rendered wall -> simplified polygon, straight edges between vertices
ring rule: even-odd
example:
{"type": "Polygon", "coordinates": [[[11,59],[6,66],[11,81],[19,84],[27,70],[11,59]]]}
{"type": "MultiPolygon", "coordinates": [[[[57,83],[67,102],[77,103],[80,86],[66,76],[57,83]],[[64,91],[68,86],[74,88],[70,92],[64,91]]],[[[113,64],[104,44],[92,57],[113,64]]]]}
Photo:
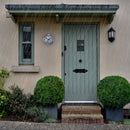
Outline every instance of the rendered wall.
{"type": "Polygon", "coordinates": [[[35,30],[34,34],[35,34],[34,40],[35,47],[34,66],[40,66],[40,73],[11,73],[10,77],[7,81],[5,85],[6,88],[15,83],[15,84],[24,89],[26,93],[30,92],[32,93],[37,81],[42,77],[46,75],[56,75],[61,77],[61,52],[62,22],[100,22],[100,77],[101,79],[106,76],[111,75],[120,75],[126,78],[130,81],[130,57],[129,59],[130,53],[130,45],[129,41],[130,30],[129,32],[130,24],[130,14],[127,12],[130,12],[130,4],[129,0],[121,1],[123,0],[92,0],[78,0],[72,1],[74,0],[56,0],[52,2],[52,0],[24,0],[1,0],[0,3],[0,67],[7,67],[10,71],[12,66],[19,66],[18,61],[18,22],[16,25],[10,18],[6,18],[6,13],[5,4],[62,4],[60,3],[69,4],[119,4],[120,7],[116,15],[112,24],[109,24],[105,18],[101,19],[102,18],[80,18],[60,19],[60,23],[57,24],[55,18],[19,18],[18,21],[34,21],[35,25],[35,30]],[[112,26],[116,31],[116,39],[114,43],[110,43],[107,38],[108,38],[107,33],[108,29],[112,26]],[[50,46],[45,45],[42,39],[48,32],[54,37],[54,43],[50,46]]]}

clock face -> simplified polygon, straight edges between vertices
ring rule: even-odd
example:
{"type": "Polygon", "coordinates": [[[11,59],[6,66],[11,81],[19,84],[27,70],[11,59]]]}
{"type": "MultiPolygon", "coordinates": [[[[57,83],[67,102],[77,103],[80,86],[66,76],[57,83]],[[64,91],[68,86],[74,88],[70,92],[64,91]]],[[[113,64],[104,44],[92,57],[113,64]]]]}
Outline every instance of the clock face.
{"type": "Polygon", "coordinates": [[[48,34],[44,36],[44,39],[43,39],[46,44],[52,44],[53,42],[53,37],[49,34],[48,34]]]}

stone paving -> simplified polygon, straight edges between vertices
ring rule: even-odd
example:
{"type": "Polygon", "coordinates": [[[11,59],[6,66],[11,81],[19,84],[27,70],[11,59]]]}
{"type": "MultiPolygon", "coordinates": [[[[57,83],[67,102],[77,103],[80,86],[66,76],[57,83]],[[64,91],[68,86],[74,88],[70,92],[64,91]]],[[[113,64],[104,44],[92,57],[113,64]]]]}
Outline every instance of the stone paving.
{"type": "Polygon", "coordinates": [[[113,125],[103,124],[104,125],[97,124],[99,125],[95,124],[73,124],[57,123],[33,123],[21,122],[5,121],[0,121],[0,130],[130,130],[130,126],[126,125],[113,125]]]}

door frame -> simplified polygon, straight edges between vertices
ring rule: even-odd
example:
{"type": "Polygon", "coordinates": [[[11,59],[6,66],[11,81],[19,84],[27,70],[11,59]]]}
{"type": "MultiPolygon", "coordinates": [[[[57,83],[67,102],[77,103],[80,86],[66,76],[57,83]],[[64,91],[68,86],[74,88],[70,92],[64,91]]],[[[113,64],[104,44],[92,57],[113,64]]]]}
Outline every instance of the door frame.
{"type": "MultiPolygon", "coordinates": [[[[63,22],[62,25],[62,31],[61,40],[62,38],[61,43],[62,41],[61,45],[62,43],[61,48],[61,60],[62,58],[61,63],[61,77],[64,83],[65,81],[65,52],[64,48],[65,42],[64,43],[65,39],[65,35],[64,31],[65,29],[65,25],[96,25],[96,34],[97,34],[96,38],[96,42],[97,58],[97,86],[100,80],[100,22],[63,22]]],[[[97,103],[98,101],[66,101],[64,100],[65,103],[97,103]]],[[[98,98],[96,99],[98,100],[98,98]]]]}

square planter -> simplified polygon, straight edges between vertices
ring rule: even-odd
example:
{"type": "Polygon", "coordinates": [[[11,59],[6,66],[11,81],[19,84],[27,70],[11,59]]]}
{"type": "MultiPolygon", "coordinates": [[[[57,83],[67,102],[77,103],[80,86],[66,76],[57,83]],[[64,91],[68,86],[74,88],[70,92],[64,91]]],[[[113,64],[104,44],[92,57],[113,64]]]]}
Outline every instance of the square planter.
{"type": "Polygon", "coordinates": [[[57,120],[58,114],[58,109],[57,105],[48,105],[46,106],[40,106],[40,109],[41,107],[43,111],[47,111],[47,116],[48,118],[52,118],[57,120]]]}
{"type": "Polygon", "coordinates": [[[115,121],[122,121],[123,119],[123,108],[113,108],[105,107],[105,119],[115,121]]]}

